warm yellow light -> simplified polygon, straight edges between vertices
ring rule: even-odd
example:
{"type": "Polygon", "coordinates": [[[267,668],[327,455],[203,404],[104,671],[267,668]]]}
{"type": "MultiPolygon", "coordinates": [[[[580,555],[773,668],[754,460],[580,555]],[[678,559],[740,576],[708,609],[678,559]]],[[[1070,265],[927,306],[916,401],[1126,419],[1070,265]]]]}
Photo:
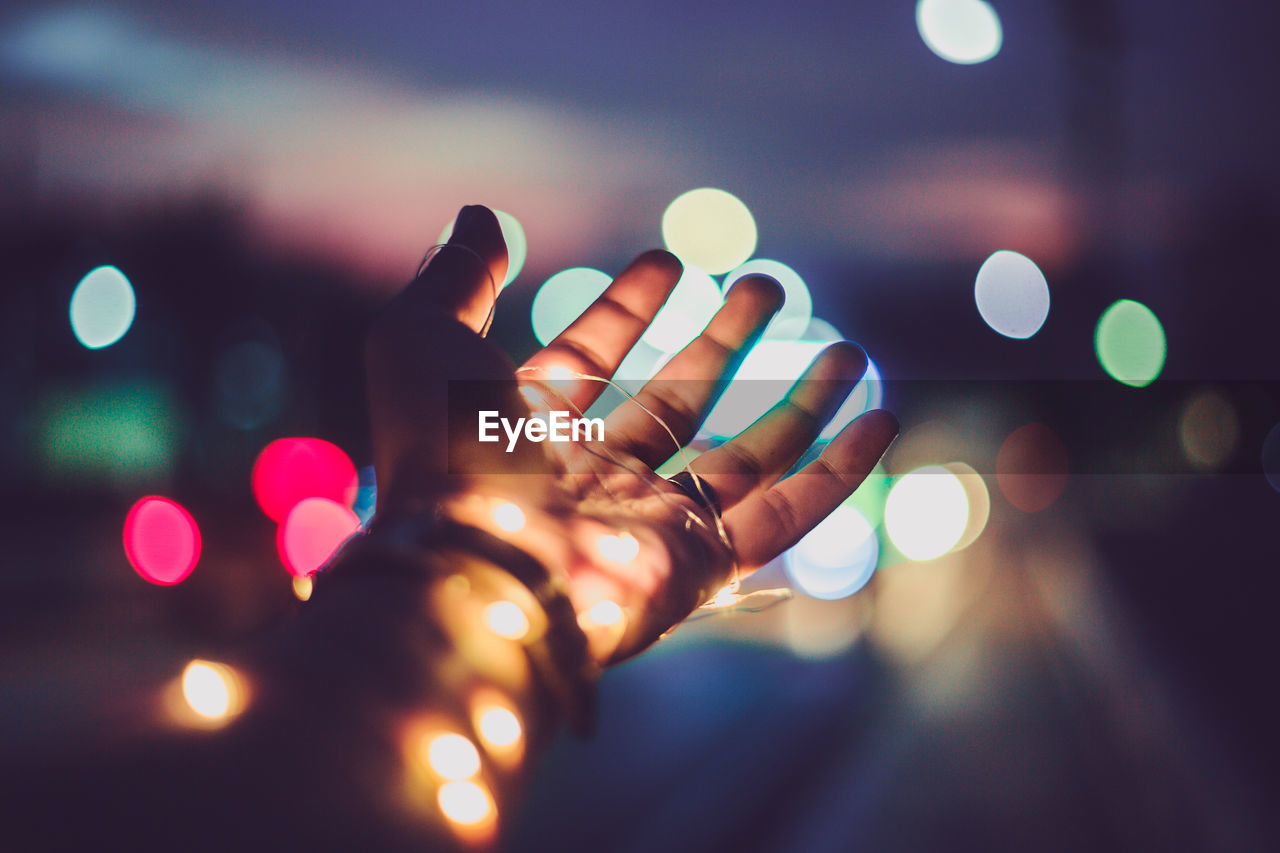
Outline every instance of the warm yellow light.
{"type": "Polygon", "coordinates": [[[522,727],[518,716],[507,708],[494,707],[483,712],[479,718],[478,733],[487,746],[508,747],[518,742],[522,735],[522,727]]]}
{"type": "Polygon", "coordinates": [[[503,600],[490,603],[484,610],[484,617],[485,623],[493,632],[506,639],[519,640],[525,637],[529,632],[530,624],[527,616],[519,606],[512,602],[503,600]]]}
{"type": "Polygon", "coordinates": [[[470,781],[454,781],[445,784],[438,790],[437,799],[440,809],[447,819],[457,824],[468,825],[480,823],[490,817],[494,807],[487,790],[480,784],[470,781]]]}
{"type": "Polygon", "coordinates": [[[612,626],[617,624],[622,620],[624,615],[620,606],[614,601],[606,599],[598,602],[589,609],[586,616],[589,623],[601,626],[612,626]]]}
{"type": "Polygon", "coordinates": [[[295,595],[300,601],[308,601],[312,594],[313,590],[313,582],[311,576],[298,577],[300,576],[292,576],[292,588],[295,595]]]}
{"type": "Polygon", "coordinates": [[[430,767],[443,778],[454,780],[465,779],[476,774],[480,768],[480,756],[474,744],[465,736],[454,733],[436,735],[430,742],[427,756],[430,767]]]}
{"type": "Polygon", "coordinates": [[[671,202],[662,217],[662,232],[665,245],[683,261],[713,275],[725,273],[746,261],[754,251],[757,239],[757,228],[753,216],[742,200],[723,190],[705,187],[688,191],[671,202]]]}
{"type": "Polygon", "coordinates": [[[225,717],[232,708],[234,688],[231,682],[227,668],[219,664],[200,660],[192,660],[185,669],[182,680],[182,689],[184,698],[189,706],[196,714],[209,719],[219,719],[225,717]]]}
{"type": "Polygon", "coordinates": [[[513,503],[503,502],[494,507],[492,514],[495,524],[501,529],[508,532],[517,532],[525,526],[526,520],[523,511],[513,503]]]}
{"type": "Polygon", "coordinates": [[[635,559],[639,552],[639,542],[629,533],[625,531],[617,535],[605,534],[600,536],[596,541],[596,547],[601,556],[610,561],[626,564],[635,559]]]}

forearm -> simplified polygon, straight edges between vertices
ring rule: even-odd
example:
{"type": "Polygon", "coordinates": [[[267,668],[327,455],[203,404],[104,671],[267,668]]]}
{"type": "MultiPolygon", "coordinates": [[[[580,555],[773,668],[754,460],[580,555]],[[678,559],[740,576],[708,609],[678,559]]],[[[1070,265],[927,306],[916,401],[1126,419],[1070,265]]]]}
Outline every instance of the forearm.
{"type": "MultiPolygon", "coordinates": [[[[22,849],[67,849],[114,838],[136,850],[172,845],[187,849],[229,849],[226,844],[248,842],[252,850],[274,841],[289,849],[473,849],[492,840],[514,808],[530,760],[570,715],[546,658],[547,616],[526,587],[484,558],[454,549],[395,556],[374,548],[353,553],[317,579],[315,594],[293,620],[238,654],[213,654],[235,694],[222,715],[200,716],[176,685],[159,686],[135,705],[156,712],[105,726],[87,743],[15,779],[15,820],[8,831],[22,849]],[[499,636],[485,614],[498,601],[518,606],[528,625],[521,636],[499,636]]],[[[515,633],[508,621],[493,620],[507,635],[515,633]]]]}

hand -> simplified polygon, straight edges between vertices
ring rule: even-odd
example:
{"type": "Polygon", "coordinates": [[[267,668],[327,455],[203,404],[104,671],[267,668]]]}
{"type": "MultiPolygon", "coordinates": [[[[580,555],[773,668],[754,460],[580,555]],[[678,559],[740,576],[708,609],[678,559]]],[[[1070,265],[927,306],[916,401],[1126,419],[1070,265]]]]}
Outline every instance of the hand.
{"type": "Polygon", "coordinates": [[[492,444],[478,442],[478,412],[491,409],[513,422],[539,407],[584,412],[607,386],[591,377],[611,377],[675,287],[683,268],[676,257],[659,249],[641,254],[571,326],[518,369],[485,337],[508,261],[498,222],[489,209],[471,205],[462,209],[449,244],[379,316],[368,342],[368,367],[380,515],[445,504],[466,522],[494,528],[492,508],[509,501],[521,509],[525,524],[516,532],[500,532],[564,578],[597,661],[610,663],[642,650],[740,573],[745,576],[792,545],[856,489],[897,434],[897,421],[887,411],[869,411],[846,426],[813,462],[789,478],[779,480],[807,450],[865,371],[866,355],[852,342],[833,343],[818,355],[783,400],[741,434],[696,459],[691,467],[720,502],[719,515],[653,471],[693,437],[739,363],[783,303],[779,284],[763,275],[738,280],[710,324],[629,401],[606,417],[603,441],[573,444],[521,442],[508,454],[505,440],[492,444]],[[619,605],[624,619],[592,622],[593,606],[606,599],[619,605]]]}

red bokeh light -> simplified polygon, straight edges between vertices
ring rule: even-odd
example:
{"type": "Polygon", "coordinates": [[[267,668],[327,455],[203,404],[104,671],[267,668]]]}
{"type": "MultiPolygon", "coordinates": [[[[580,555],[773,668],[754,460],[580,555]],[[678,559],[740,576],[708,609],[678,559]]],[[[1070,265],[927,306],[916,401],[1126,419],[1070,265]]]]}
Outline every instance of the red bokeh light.
{"type": "Polygon", "coordinates": [[[1066,447],[1053,429],[1043,423],[1033,422],[1017,429],[1006,438],[997,453],[996,466],[997,481],[1002,492],[1013,505],[1026,512],[1031,513],[1046,509],[1058,498],[1065,488],[1068,478],[1068,463],[1066,447]]]}
{"type": "Polygon", "coordinates": [[[191,573],[199,558],[202,544],[198,525],[187,510],[172,500],[156,496],[147,496],[133,505],[126,518],[123,531],[123,543],[127,558],[137,573],[147,581],[160,585],[172,585],[181,582],[191,573]]]}
{"type": "Polygon", "coordinates": [[[252,472],[252,486],[255,497],[262,511],[275,522],[282,522],[294,506],[306,498],[319,497],[350,507],[355,499],[359,483],[356,468],[345,452],[330,442],[313,438],[284,438],[271,442],[259,455],[252,472]]]}
{"type": "Polygon", "coordinates": [[[289,572],[295,576],[304,577],[319,568],[348,537],[357,532],[360,526],[359,519],[351,509],[327,498],[313,497],[299,501],[290,511],[277,532],[277,547],[282,561],[289,572]]]}

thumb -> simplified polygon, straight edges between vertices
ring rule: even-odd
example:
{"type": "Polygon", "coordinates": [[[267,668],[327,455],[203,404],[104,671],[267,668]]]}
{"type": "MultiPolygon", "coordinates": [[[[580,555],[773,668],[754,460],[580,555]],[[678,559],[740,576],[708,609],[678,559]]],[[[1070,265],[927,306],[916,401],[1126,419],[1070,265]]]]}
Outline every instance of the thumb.
{"type": "Polygon", "coordinates": [[[467,205],[460,210],[447,243],[434,249],[428,264],[421,269],[417,277],[396,300],[396,310],[419,311],[427,307],[451,314],[475,332],[485,334],[491,322],[496,298],[507,272],[508,255],[500,224],[494,212],[482,205],[467,205]]]}

